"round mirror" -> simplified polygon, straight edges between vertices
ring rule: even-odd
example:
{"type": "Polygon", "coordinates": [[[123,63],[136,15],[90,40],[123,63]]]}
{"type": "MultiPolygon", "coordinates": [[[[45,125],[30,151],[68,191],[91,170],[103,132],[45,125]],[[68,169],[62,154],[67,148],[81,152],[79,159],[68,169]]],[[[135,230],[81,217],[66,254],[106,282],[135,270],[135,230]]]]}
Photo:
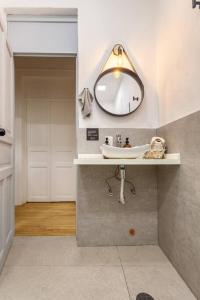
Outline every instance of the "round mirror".
{"type": "Polygon", "coordinates": [[[144,87],[142,82],[137,74],[130,70],[123,68],[111,68],[101,73],[96,82],[94,88],[94,95],[97,102],[101,109],[108,113],[112,115],[119,116],[125,116],[134,112],[141,104],[143,100],[144,96],[144,87]]]}

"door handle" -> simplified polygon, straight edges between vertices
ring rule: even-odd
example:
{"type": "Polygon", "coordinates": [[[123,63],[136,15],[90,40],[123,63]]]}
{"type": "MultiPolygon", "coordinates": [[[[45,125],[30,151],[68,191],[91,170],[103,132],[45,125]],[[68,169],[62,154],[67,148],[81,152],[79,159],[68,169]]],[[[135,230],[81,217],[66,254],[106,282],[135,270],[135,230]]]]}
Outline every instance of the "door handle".
{"type": "Polygon", "coordinates": [[[5,136],[6,134],[6,133],[5,129],[1,128],[0,129],[0,136],[5,136]]]}

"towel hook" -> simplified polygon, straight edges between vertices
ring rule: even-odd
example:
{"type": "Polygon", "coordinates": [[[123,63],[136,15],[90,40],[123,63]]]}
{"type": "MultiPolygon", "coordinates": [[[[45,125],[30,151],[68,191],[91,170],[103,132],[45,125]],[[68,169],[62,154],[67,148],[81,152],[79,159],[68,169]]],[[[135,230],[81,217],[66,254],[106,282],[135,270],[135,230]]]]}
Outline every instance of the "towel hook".
{"type": "Polygon", "coordinates": [[[196,8],[197,5],[199,5],[199,10],[200,8],[200,1],[194,0],[192,0],[192,7],[195,8],[196,8]]]}

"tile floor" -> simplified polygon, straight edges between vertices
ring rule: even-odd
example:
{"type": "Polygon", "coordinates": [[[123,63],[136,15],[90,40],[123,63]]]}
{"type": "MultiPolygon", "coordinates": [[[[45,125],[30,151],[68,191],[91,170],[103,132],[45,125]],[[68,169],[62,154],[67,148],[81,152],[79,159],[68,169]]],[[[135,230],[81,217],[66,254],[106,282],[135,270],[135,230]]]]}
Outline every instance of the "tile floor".
{"type": "Polygon", "coordinates": [[[196,299],[172,266],[158,246],[116,247],[78,248],[74,237],[16,237],[3,271],[0,277],[0,300],[131,300],[135,300],[137,294],[144,291],[151,294],[157,300],[192,300],[196,299]]]}

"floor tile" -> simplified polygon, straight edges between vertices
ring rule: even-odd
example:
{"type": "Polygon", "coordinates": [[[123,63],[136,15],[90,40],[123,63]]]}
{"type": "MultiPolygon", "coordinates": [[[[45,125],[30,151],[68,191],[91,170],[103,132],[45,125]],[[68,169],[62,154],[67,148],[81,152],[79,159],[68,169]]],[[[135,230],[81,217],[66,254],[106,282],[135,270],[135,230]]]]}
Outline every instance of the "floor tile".
{"type": "Polygon", "coordinates": [[[3,272],[0,278],[0,300],[129,300],[129,296],[121,267],[6,267],[3,272]]]}
{"type": "Polygon", "coordinates": [[[20,244],[24,244],[32,246],[32,245],[39,244],[50,243],[50,242],[59,244],[60,243],[65,243],[65,246],[68,247],[75,246],[77,245],[76,238],[75,236],[64,236],[66,237],[60,236],[21,236],[15,236],[14,238],[13,245],[20,244]]]}
{"type": "Polygon", "coordinates": [[[33,237],[26,240],[26,238],[16,238],[7,259],[6,265],[9,266],[89,266],[120,265],[119,255],[116,247],[77,247],[74,239],[66,237],[62,238],[56,238],[52,237],[46,238],[37,238],[33,237]]]}
{"type": "Polygon", "coordinates": [[[159,246],[119,246],[118,249],[121,261],[123,265],[151,265],[168,264],[169,262],[167,258],[160,248],[159,246]]]}
{"type": "Polygon", "coordinates": [[[126,279],[129,290],[131,296],[131,300],[135,300],[137,295],[142,292],[145,292],[151,295],[156,300],[194,300],[196,299],[191,292],[184,282],[180,277],[174,268],[170,265],[142,266],[125,266],[124,269],[126,279]]]}
{"type": "Polygon", "coordinates": [[[7,260],[4,270],[0,277],[0,300],[99,300],[129,300],[129,293],[131,296],[131,300],[135,300],[137,295],[142,292],[150,293],[157,300],[194,300],[196,299],[158,246],[100,247],[77,247],[75,237],[16,237],[7,260]],[[128,294],[127,285],[129,289],[128,294]]]}
{"type": "Polygon", "coordinates": [[[23,244],[25,246],[31,246],[31,247],[37,244],[37,245],[46,246],[54,244],[60,245],[65,245],[65,247],[73,247],[77,246],[76,237],[74,236],[64,236],[66,237],[60,236],[15,236],[14,238],[13,245],[19,245],[23,244]]]}

